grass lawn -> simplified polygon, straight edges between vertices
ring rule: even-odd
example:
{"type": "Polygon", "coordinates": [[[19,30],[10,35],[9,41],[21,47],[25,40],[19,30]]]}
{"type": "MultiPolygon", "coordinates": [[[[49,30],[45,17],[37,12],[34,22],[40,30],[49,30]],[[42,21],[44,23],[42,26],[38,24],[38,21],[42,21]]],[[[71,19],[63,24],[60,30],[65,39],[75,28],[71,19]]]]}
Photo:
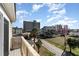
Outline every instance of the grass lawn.
{"type": "Polygon", "coordinates": [[[77,56],[79,56],[79,48],[76,48],[71,51],[77,56]]]}
{"type": "Polygon", "coordinates": [[[46,39],[49,43],[53,44],[59,48],[64,49],[64,37],[58,37],[54,38],[46,39]]]}
{"type": "Polygon", "coordinates": [[[44,47],[42,46],[40,49],[40,53],[39,51],[40,56],[54,56],[55,54],[51,52],[44,47]]]}
{"type": "MultiPolygon", "coordinates": [[[[54,38],[50,38],[45,40],[48,41],[50,43],[63,50],[64,48],[64,37],[58,37],[54,38]]],[[[74,54],[79,56],[79,48],[76,48],[72,50],[72,54],[73,52],[74,54]]],[[[67,44],[67,51],[69,51],[69,48],[67,44]]],[[[68,37],[67,36],[67,38],[68,38],[68,37]]]]}

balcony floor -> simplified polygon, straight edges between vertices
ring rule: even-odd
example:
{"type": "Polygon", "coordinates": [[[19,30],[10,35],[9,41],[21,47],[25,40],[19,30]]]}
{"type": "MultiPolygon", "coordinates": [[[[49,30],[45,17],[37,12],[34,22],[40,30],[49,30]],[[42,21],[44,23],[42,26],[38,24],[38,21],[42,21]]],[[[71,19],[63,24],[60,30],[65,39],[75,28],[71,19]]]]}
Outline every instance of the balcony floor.
{"type": "Polygon", "coordinates": [[[20,49],[15,49],[11,51],[10,50],[9,56],[21,56],[21,52],[20,49]]]}
{"type": "Polygon", "coordinates": [[[10,56],[21,56],[20,46],[21,44],[21,37],[19,36],[15,37],[12,37],[12,39],[11,44],[12,42],[11,46],[12,44],[11,49],[13,50],[10,50],[9,55],[10,56]]]}

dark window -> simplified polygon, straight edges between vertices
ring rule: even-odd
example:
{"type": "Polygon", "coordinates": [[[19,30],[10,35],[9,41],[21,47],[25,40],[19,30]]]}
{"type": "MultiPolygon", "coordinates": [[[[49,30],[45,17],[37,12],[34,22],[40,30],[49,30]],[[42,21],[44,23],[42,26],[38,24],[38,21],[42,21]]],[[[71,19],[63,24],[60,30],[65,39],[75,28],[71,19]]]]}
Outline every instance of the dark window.
{"type": "Polygon", "coordinates": [[[8,21],[4,18],[4,56],[8,56],[9,52],[9,25],[8,21]]]}

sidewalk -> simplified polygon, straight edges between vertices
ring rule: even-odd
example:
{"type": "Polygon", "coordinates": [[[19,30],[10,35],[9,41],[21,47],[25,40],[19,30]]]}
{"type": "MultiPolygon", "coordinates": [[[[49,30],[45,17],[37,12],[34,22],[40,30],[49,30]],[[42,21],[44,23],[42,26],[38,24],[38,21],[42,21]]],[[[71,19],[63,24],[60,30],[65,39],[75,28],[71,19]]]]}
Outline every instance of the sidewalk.
{"type": "Polygon", "coordinates": [[[42,39],[41,40],[42,42],[44,47],[46,48],[53,53],[57,54],[55,55],[57,56],[61,56],[63,52],[63,49],[62,51],[59,47],[58,49],[55,45],[53,45],[42,39]]]}

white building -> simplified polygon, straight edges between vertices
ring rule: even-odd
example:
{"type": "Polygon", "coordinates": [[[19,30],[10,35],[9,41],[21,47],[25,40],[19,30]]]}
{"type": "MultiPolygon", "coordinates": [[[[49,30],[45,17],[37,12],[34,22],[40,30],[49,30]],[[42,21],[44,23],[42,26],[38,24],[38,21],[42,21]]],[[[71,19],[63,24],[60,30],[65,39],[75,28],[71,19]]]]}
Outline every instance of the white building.
{"type": "Polygon", "coordinates": [[[56,28],[53,26],[44,26],[42,29],[42,31],[46,32],[46,31],[50,30],[54,30],[56,28]]]}
{"type": "Polygon", "coordinates": [[[15,34],[22,34],[22,28],[14,27],[12,29],[12,33],[15,34]]]}
{"type": "Polygon", "coordinates": [[[69,35],[74,36],[79,36],[79,32],[70,32],[69,35]]]}
{"type": "Polygon", "coordinates": [[[12,37],[12,22],[15,21],[15,15],[16,17],[15,13],[16,15],[15,11],[16,13],[15,8],[16,10],[15,5],[14,3],[0,3],[0,56],[8,55],[10,50],[10,44],[11,46],[10,42],[12,37]]]}

